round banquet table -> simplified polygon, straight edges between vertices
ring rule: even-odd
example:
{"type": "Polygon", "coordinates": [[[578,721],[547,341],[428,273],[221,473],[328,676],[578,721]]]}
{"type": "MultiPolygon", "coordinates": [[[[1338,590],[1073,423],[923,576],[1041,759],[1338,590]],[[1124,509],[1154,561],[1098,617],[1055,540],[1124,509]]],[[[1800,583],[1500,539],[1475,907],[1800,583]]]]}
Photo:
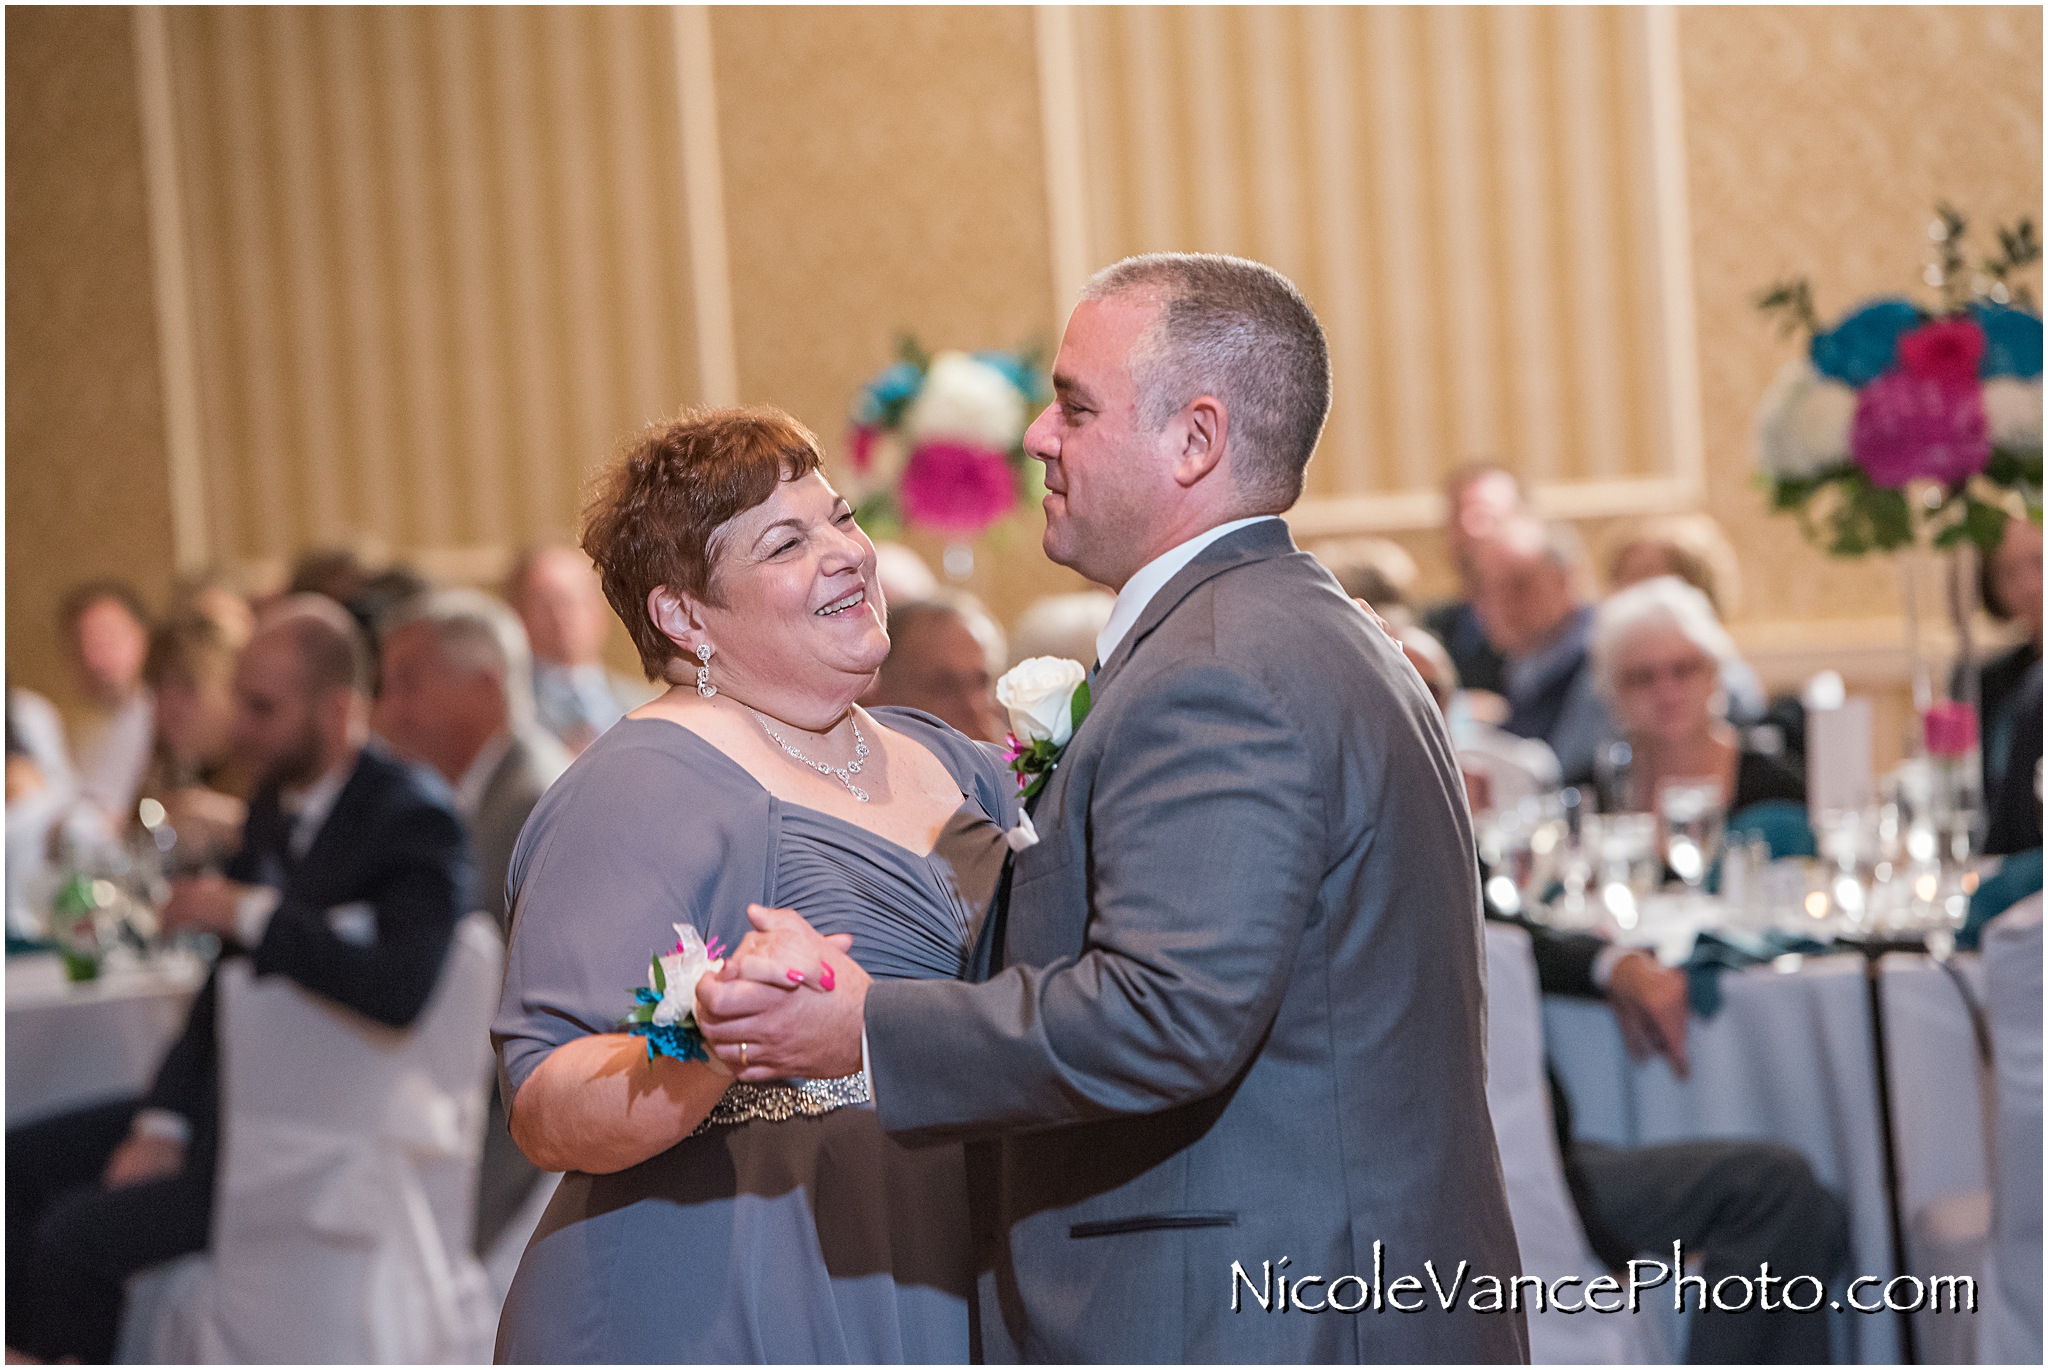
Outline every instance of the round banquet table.
{"type": "Polygon", "coordinates": [[[61,961],[54,953],[10,956],[6,963],[6,1126],[11,1129],[72,1109],[135,1095],[148,1088],[165,1053],[183,1027],[190,1004],[205,978],[206,963],[195,955],[171,952],[148,961],[109,968],[94,980],[75,984],[65,981],[61,961]]]}
{"type": "MultiPolygon", "coordinates": [[[[1850,1275],[1893,1275],[1885,1172],[1864,956],[1852,954],[1797,958],[1721,974],[1722,1008],[1711,1018],[1690,1020],[1691,1077],[1680,1081],[1661,1058],[1639,1063],[1628,1057],[1611,1011],[1602,1003],[1547,995],[1543,1011],[1546,1046],[1571,1102],[1577,1136],[1629,1147],[1704,1138],[1768,1138],[1797,1147],[1823,1183],[1846,1201],[1851,1223],[1850,1275]]],[[[1880,961],[1895,1142],[1904,1222],[1930,1200],[1985,1189],[1984,1092],[1968,1010],[1951,976],[1927,956],[1890,954],[1880,961]]],[[[1896,1314],[1848,1314],[1838,1320],[1837,1349],[1855,1363],[1895,1363],[1901,1354],[1896,1314]]],[[[1957,956],[1950,964],[1980,1005],[1984,995],[1982,966],[1975,956],[1957,956]]],[[[1909,1249],[1908,1261],[1918,1274],[1972,1273],[1923,1270],[1909,1249]]]]}

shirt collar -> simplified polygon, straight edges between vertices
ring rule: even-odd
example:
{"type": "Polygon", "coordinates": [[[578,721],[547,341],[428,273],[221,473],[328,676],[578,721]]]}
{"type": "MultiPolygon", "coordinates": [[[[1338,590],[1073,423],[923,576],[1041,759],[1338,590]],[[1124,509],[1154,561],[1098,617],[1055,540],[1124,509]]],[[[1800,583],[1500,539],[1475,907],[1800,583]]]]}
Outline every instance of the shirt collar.
{"type": "Polygon", "coordinates": [[[500,731],[484,744],[463,774],[455,788],[455,802],[458,813],[466,822],[473,820],[482,803],[485,791],[497,768],[511,749],[513,738],[509,728],[500,731]]]}
{"type": "Polygon", "coordinates": [[[1145,565],[1128,580],[1118,595],[1112,613],[1097,639],[1098,665],[1106,663],[1143,614],[1150,602],[1165,585],[1205,549],[1223,537],[1241,529],[1277,516],[1263,515],[1228,522],[1205,531],[1177,545],[1145,565]]]}
{"type": "Polygon", "coordinates": [[[311,786],[296,792],[280,790],[279,804],[284,813],[293,819],[290,842],[295,857],[302,857],[310,848],[360,759],[360,752],[352,754],[318,778],[311,786]]]}

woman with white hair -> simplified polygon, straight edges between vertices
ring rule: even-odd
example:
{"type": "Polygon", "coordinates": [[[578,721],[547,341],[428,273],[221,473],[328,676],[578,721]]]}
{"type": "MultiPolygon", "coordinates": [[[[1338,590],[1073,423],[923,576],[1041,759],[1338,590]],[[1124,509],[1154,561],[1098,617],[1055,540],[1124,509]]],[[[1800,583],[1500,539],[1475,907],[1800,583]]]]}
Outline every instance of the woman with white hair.
{"type": "Polygon", "coordinates": [[[1667,778],[1718,778],[1728,814],[1769,799],[1806,803],[1804,779],[1773,757],[1743,750],[1726,718],[1727,702],[1721,683],[1728,665],[1737,659],[1734,644],[1703,592],[1674,576],[1658,576],[1613,594],[1597,611],[1590,651],[1595,681],[1634,752],[1627,795],[1604,796],[1609,807],[1651,810],[1660,786],[1667,778]]]}

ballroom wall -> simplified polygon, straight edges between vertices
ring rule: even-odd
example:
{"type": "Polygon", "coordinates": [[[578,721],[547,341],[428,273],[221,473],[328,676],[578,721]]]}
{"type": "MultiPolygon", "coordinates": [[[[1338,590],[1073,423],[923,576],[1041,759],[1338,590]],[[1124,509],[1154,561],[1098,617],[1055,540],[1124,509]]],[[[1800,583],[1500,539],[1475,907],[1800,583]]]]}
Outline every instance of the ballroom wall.
{"type": "MultiPolygon", "coordinates": [[[[1774,683],[1832,663],[1888,700],[1879,745],[1898,724],[1898,595],[1889,566],[1827,563],[1749,485],[1750,412],[1788,348],[1747,303],[1757,287],[1793,271],[1811,274],[1824,312],[1912,282],[1932,201],[1945,196],[1988,226],[2041,206],[2041,15],[2035,8],[1261,11],[687,7],[675,10],[9,10],[9,52],[9,675],[43,689],[60,684],[48,617],[61,586],[93,569],[124,568],[160,597],[173,567],[225,562],[260,577],[312,542],[352,541],[458,579],[489,580],[520,541],[567,534],[587,471],[641,421],[699,399],[769,399],[793,409],[837,448],[847,399],[909,329],[931,346],[1003,346],[1051,338],[1078,279],[1123,251],[1176,245],[1255,252],[1298,274],[1339,343],[1339,397],[1302,526],[1385,530],[1415,551],[1430,595],[1449,585],[1430,522],[1436,473],[1477,454],[1521,463],[1549,508],[1582,518],[1594,543],[1631,510],[1699,506],[1730,531],[1750,585],[1736,630],[1774,683]]],[[[972,580],[1001,615],[1075,578],[1043,562],[1024,519],[972,580]]]]}

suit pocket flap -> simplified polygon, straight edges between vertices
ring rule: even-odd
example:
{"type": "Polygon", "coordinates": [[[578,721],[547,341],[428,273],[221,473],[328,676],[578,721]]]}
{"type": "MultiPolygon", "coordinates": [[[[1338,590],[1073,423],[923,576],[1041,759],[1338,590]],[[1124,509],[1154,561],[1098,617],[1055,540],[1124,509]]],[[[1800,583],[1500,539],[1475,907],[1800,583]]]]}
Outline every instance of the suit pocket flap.
{"type": "Polygon", "coordinates": [[[1237,1211],[1187,1211],[1136,1216],[1122,1219],[1077,1223],[1070,1226],[1070,1237],[1080,1239],[1149,1231],[1237,1226],[1238,1215],[1237,1211]]]}

